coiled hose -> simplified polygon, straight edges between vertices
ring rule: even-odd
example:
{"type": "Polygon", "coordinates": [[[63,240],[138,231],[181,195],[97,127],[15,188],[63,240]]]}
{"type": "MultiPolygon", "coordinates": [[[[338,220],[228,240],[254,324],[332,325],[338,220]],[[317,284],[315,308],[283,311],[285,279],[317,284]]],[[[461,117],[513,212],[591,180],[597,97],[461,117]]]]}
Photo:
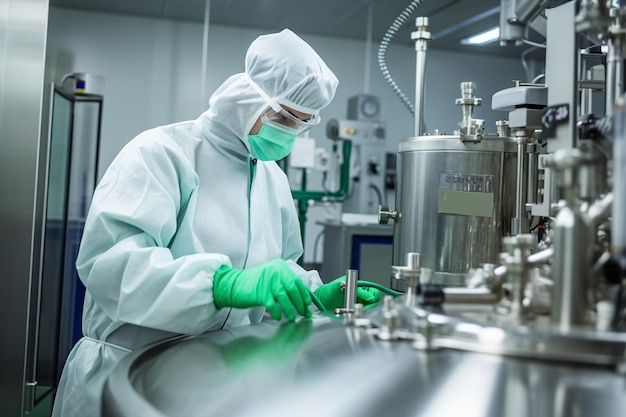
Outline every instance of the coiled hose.
{"type": "MultiPolygon", "coordinates": [[[[360,280],[356,282],[359,287],[368,287],[375,288],[386,294],[391,295],[395,297],[404,295],[404,293],[395,291],[379,284],[373,282],[360,280]]],[[[329,309],[325,307],[316,295],[311,291],[310,293],[313,302],[320,311],[329,311],[329,309]]]]}
{"type": "Polygon", "coordinates": [[[380,43],[378,51],[378,60],[379,66],[386,81],[404,105],[405,105],[412,115],[415,113],[414,106],[411,101],[400,89],[393,79],[387,67],[386,60],[386,53],[389,45],[393,37],[397,32],[408,20],[415,11],[415,10],[421,6],[423,0],[412,0],[410,4],[405,9],[394,21],[388,29],[380,43]]]}

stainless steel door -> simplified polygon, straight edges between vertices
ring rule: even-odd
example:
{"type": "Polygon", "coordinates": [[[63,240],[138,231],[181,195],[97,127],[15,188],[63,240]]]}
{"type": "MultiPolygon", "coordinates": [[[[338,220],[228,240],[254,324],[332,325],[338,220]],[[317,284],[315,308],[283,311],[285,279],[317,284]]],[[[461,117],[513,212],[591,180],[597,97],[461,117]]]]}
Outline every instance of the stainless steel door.
{"type": "Polygon", "coordinates": [[[3,362],[0,374],[0,410],[6,416],[21,416],[25,407],[29,409],[32,402],[31,389],[32,365],[35,335],[27,330],[35,328],[37,314],[36,305],[37,289],[36,274],[37,260],[40,250],[37,234],[42,219],[40,186],[38,182],[40,155],[46,149],[40,149],[40,134],[48,8],[48,0],[0,0],[0,50],[2,54],[0,65],[0,261],[2,267],[2,290],[0,294],[0,316],[3,341],[0,345],[0,356],[3,362]]]}

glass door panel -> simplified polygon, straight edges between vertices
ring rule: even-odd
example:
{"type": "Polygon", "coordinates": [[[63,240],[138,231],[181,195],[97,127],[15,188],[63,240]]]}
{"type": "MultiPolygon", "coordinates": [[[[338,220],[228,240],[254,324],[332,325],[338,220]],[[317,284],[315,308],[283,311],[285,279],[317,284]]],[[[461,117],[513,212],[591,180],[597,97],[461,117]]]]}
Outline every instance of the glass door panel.
{"type": "Polygon", "coordinates": [[[64,266],[67,214],[67,201],[73,116],[71,99],[55,91],[53,97],[49,157],[47,200],[43,255],[37,363],[37,397],[40,398],[56,385],[56,380],[58,372],[58,337],[60,326],[59,320],[62,280],[64,266]]]}

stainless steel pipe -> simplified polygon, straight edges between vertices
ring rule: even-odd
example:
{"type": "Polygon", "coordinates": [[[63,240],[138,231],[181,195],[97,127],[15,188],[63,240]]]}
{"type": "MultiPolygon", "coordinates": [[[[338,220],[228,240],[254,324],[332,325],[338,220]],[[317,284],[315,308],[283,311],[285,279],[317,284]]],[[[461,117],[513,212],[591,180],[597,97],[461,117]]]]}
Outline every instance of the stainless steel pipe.
{"type": "Polygon", "coordinates": [[[494,304],[500,301],[502,296],[489,288],[484,287],[478,288],[448,287],[444,287],[444,303],[463,304],[494,304]]]}
{"type": "Polygon", "coordinates": [[[412,33],[412,38],[415,42],[416,58],[416,76],[415,99],[415,136],[421,136],[424,132],[423,124],[424,116],[424,86],[427,44],[431,39],[431,35],[428,29],[428,17],[416,17],[416,24],[417,30],[412,33]]]}

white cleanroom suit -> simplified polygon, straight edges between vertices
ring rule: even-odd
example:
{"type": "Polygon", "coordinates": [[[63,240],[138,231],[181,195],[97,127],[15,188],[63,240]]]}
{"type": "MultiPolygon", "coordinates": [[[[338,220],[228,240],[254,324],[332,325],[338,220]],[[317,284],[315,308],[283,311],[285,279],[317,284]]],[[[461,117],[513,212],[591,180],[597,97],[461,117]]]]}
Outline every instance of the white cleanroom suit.
{"type": "Polygon", "coordinates": [[[212,282],[214,271],[221,265],[250,268],[277,258],[283,258],[311,290],[322,284],[317,273],[305,271],[295,263],[303,251],[298,219],[287,178],[275,162],[253,161],[247,138],[253,125],[268,105],[258,91],[258,86],[276,102],[307,114],[316,114],[332,100],[337,86],[337,78],[312,48],[288,29],[279,33],[259,37],[251,45],[246,56],[245,71],[226,80],[211,97],[208,110],[196,120],[160,127],[143,132],[126,145],[108,168],[94,193],[76,265],[79,275],[86,287],[83,317],[83,337],[69,355],[55,400],[53,417],[100,416],[100,399],[104,381],[112,367],[128,352],[150,343],[180,334],[192,334],[260,321],[265,311],[264,307],[245,309],[216,308],[213,302],[212,282]]]}

